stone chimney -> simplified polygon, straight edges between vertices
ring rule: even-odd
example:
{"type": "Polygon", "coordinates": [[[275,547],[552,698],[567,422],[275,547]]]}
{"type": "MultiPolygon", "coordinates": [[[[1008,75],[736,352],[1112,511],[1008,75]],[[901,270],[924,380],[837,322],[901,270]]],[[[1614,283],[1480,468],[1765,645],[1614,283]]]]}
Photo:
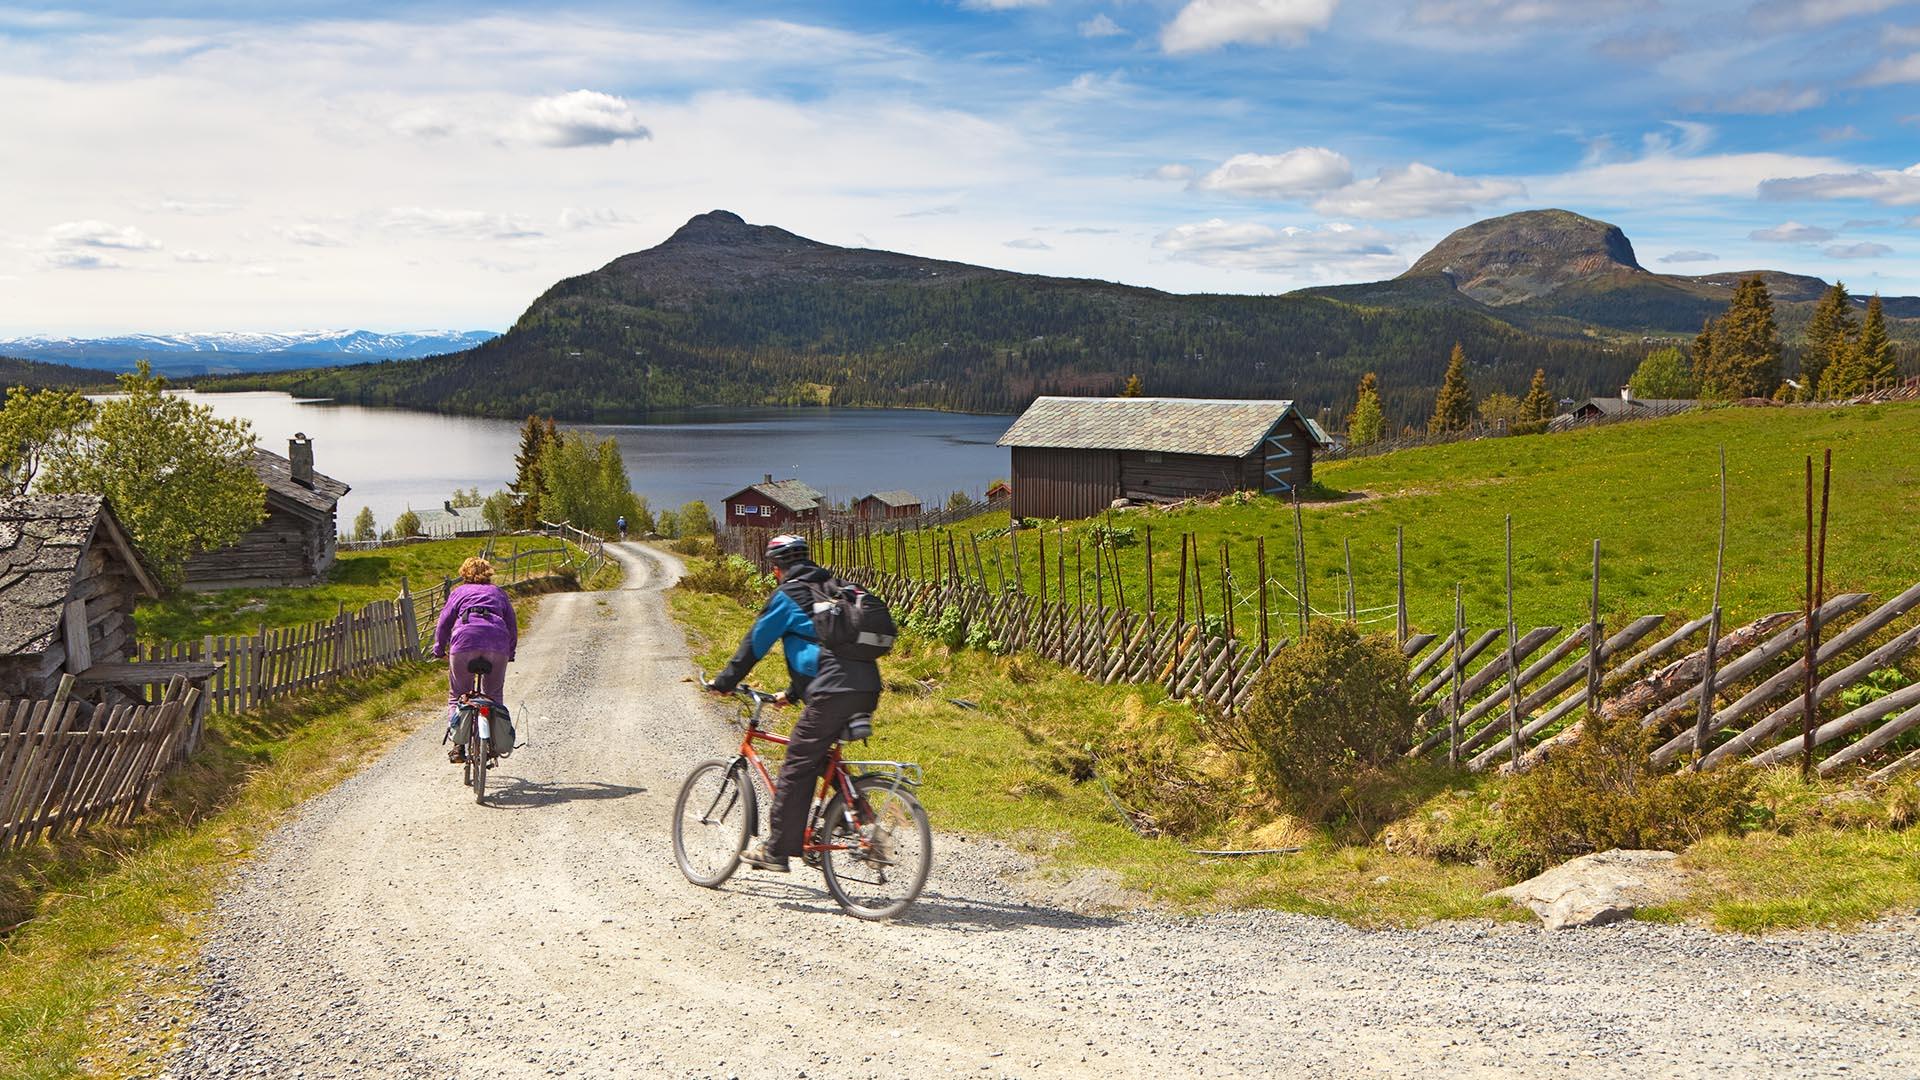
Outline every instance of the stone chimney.
{"type": "Polygon", "coordinates": [[[763,484],[773,484],[773,476],[770,472],[766,474],[763,474],[763,484]]]}
{"type": "Polygon", "coordinates": [[[1624,385],[1621,389],[1621,399],[1629,402],[1633,400],[1630,385],[1624,385]]]}
{"type": "Polygon", "coordinates": [[[291,477],[294,483],[310,489],[314,487],[314,463],[312,443],[311,439],[303,433],[297,433],[290,439],[288,457],[291,467],[291,477]]]}

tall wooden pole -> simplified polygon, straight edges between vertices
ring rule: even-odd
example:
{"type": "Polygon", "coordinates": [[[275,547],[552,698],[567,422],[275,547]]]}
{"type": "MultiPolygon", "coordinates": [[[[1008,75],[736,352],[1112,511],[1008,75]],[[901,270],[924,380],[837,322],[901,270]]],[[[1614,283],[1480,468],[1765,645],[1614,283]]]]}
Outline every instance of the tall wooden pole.
{"type": "Polygon", "coordinates": [[[1155,593],[1155,565],[1153,545],[1153,531],[1150,525],[1145,528],[1145,559],[1146,573],[1144,602],[1147,616],[1150,624],[1157,621],[1157,615],[1155,593]]]}
{"type": "Polygon", "coordinates": [[[1459,763],[1461,734],[1460,729],[1460,720],[1462,708],[1463,642],[1465,635],[1465,623],[1462,586],[1456,583],[1454,645],[1450,671],[1452,684],[1450,703],[1449,732],[1449,766],[1457,767],[1459,763]]]}
{"type": "Polygon", "coordinates": [[[1721,631],[1722,611],[1721,598],[1727,537],[1727,487],[1725,446],[1719,451],[1720,515],[1713,599],[1709,619],[1698,719],[1696,727],[1693,768],[1697,771],[1703,767],[1716,689],[1718,640],[1721,631]]]}
{"type": "Polygon", "coordinates": [[[1305,563],[1303,519],[1297,489],[1292,494],[1294,524],[1300,634],[1304,637],[1310,624],[1311,610],[1308,589],[1308,576],[1305,563]]]}
{"type": "Polygon", "coordinates": [[[1047,573],[1047,557],[1046,538],[1044,528],[1036,529],[1038,548],[1039,580],[1038,582],[1040,602],[1044,605],[1048,598],[1047,573]]]}
{"type": "Polygon", "coordinates": [[[1509,734],[1512,750],[1512,760],[1517,766],[1520,750],[1520,733],[1519,700],[1521,692],[1516,644],[1517,628],[1515,615],[1513,571],[1513,542],[1511,514],[1507,514],[1505,522],[1506,572],[1505,577],[1506,590],[1508,693],[1509,734]]]}
{"type": "Polygon", "coordinates": [[[1599,712],[1601,681],[1603,634],[1599,610],[1601,551],[1601,542],[1597,537],[1593,543],[1593,552],[1588,651],[1587,692],[1587,706],[1590,719],[1597,723],[1599,712]]]}
{"type": "Polygon", "coordinates": [[[1176,615],[1176,626],[1184,630],[1187,620],[1188,545],[1186,534],[1182,532],[1179,568],[1179,588],[1176,615]]]}
{"type": "Polygon", "coordinates": [[[1204,628],[1206,620],[1205,609],[1205,594],[1204,579],[1198,549],[1197,535],[1188,532],[1187,538],[1193,552],[1192,561],[1193,586],[1195,621],[1204,628]]]}
{"type": "Polygon", "coordinates": [[[1264,660],[1270,650],[1269,603],[1269,596],[1266,553],[1264,537],[1258,537],[1256,541],[1256,569],[1259,581],[1258,591],[1259,617],[1259,639],[1260,657],[1264,660]]]}
{"type": "Polygon", "coordinates": [[[1350,624],[1357,624],[1357,602],[1351,555],[1351,541],[1349,537],[1343,540],[1345,555],[1345,566],[1347,582],[1346,597],[1346,609],[1347,619],[1350,624]]]}
{"type": "Polygon", "coordinates": [[[1222,540],[1220,544],[1218,569],[1222,596],[1222,614],[1225,625],[1225,638],[1230,641],[1235,637],[1235,615],[1231,587],[1230,549],[1226,541],[1222,540]]]}
{"type": "Polygon", "coordinates": [[[1404,647],[1410,632],[1406,594],[1406,578],[1404,556],[1404,526],[1396,526],[1396,558],[1397,592],[1396,621],[1397,643],[1404,647]]]}
{"type": "Polygon", "coordinates": [[[1812,470],[1812,457],[1807,458],[1806,484],[1807,496],[1807,555],[1808,591],[1806,673],[1803,707],[1802,779],[1811,779],[1814,774],[1814,757],[1818,717],[1817,695],[1820,633],[1821,629],[1819,611],[1824,601],[1824,560],[1830,488],[1832,452],[1830,448],[1825,451],[1822,477],[1818,537],[1814,536],[1812,470]]]}
{"type": "Polygon", "coordinates": [[[1075,544],[1076,568],[1076,593],[1075,604],[1077,609],[1084,609],[1084,546],[1080,537],[1076,535],[1075,544]]]}

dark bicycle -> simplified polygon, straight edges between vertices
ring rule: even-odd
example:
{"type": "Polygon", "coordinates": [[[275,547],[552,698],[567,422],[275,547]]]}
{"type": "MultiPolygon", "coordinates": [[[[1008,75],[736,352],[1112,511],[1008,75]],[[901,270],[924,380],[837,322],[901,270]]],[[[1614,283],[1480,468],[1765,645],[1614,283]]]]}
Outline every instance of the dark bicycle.
{"type": "MultiPolygon", "coordinates": [[[[871,736],[871,717],[855,716],[831,752],[819,791],[812,803],[802,851],[803,861],[822,870],[829,893],[846,912],[864,920],[883,920],[902,913],[919,895],[930,871],[932,844],[928,817],[914,793],[922,780],[919,765],[899,762],[846,760],[842,751],[846,743],[871,736]]],[[[754,744],[787,745],[787,737],[762,729],[764,707],[778,699],[743,685],[734,692],[743,700],[744,736],[734,759],[701,762],[687,776],[676,801],[673,834],[675,860],[690,883],[717,888],[736,871],[750,836],[760,833],[759,791],[773,791],[773,777],[754,744]]]]}
{"type": "Polygon", "coordinates": [[[472,788],[477,803],[485,804],[488,769],[513,748],[508,748],[504,753],[496,749],[493,740],[495,719],[505,722],[504,717],[496,718],[496,709],[504,713],[504,707],[481,691],[482,678],[493,670],[492,663],[483,657],[475,657],[466,666],[472,679],[471,688],[460,696],[457,705],[457,720],[449,735],[457,749],[457,760],[464,764],[463,783],[472,788]]]}

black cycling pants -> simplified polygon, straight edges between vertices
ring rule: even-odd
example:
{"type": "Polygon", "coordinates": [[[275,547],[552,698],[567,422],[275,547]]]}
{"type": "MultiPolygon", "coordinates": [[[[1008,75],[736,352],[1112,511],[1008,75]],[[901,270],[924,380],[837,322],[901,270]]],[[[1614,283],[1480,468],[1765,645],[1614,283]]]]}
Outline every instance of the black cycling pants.
{"type": "Polygon", "coordinates": [[[808,811],[817,782],[834,745],[850,718],[861,713],[871,713],[878,705],[879,693],[854,692],[819,696],[809,700],[790,733],[785,758],[779,773],[770,818],[769,853],[775,856],[798,856],[802,851],[808,811]]]}

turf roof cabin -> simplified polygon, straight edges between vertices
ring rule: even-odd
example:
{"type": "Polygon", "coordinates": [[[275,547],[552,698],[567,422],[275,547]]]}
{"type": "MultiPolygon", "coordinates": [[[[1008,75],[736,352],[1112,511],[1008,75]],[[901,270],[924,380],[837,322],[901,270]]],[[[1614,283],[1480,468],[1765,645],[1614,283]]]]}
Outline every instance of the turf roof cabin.
{"type": "Polygon", "coordinates": [[[251,466],[265,488],[265,519],[229,546],[200,553],[189,560],[185,568],[185,586],[202,590],[248,587],[306,586],[323,582],[335,559],[338,532],[337,503],[350,489],[348,485],[315,471],[312,441],[302,433],[291,438],[287,458],[256,447],[251,466]]]}
{"type": "Polygon", "coordinates": [[[778,529],[819,520],[827,496],[798,479],[774,480],[768,473],[760,483],[751,485],[727,497],[724,506],[724,525],[729,529],[751,528],[778,529]]]}
{"type": "Polygon", "coordinates": [[[99,664],[123,661],[135,652],[134,610],[139,598],[158,596],[157,587],[107,502],[99,495],[26,496],[0,501],[0,698],[52,698],[63,674],[80,675],[99,664]]]}
{"type": "Polygon", "coordinates": [[[917,516],[923,511],[920,499],[909,491],[895,490],[878,492],[863,497],[854,503],[853,511],[856,518],[863,521],[908,518],[917,516]]]}
{"type": "Polygon", "coordinates": [[[1034,402],[997,443],[1012,448],[1012,514],[1019,517],[1084,518],[1098,514],[1120,499],[1159,503],[1244,490],[1282,495],[1311,483],[1314,452],[1328,444],[1324,434],[1287,400],[1233,400],[1135,397],[1093,398],[1041,397],[1034,402]]]}

